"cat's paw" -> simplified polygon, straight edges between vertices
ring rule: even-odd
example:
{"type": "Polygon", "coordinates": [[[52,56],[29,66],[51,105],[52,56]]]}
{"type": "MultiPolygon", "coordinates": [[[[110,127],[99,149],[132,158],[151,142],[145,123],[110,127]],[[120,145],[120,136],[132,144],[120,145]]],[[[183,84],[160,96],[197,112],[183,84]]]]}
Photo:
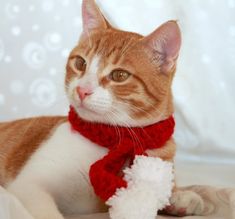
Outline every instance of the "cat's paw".
{"type": "Polygon", "coordinates": [[[170,199],[170,205],[168,206],[164,209],[164,213],[171,215],[179,216],[196,215],[201,215],[203,214],[204,206],[204,202],[202,198],[196,193],[192,191],[178,191],[173,193],[171,198],[170,199]]]}

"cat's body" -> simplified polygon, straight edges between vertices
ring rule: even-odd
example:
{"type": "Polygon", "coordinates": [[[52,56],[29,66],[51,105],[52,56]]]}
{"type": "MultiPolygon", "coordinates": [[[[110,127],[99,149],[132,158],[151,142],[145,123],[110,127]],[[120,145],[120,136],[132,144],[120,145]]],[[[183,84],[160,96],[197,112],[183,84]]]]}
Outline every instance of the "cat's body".
{"type": "MultiPolygon", "coordinates": [[[[180,31],[175,21],[168,22],[146,37],[133,33],[121,31],[111,27],[92,0],[83,0],[83,32],[78,45],[71,53],[67,64],[66,91],[70,102],[82,119],[92,122],[105,123],[116,127],[120,126],[135,127],[142,127],[162,121],[173,114],[173,108],[171,86],[176,67],[176,62],[180,47],[180,31]]],[[[73,132],[66,118],[62,117],[42,117],[32,119],[22,120],[0,124],[0,183],[17,196],[36,219],[63,219],[62,212],[67,215],[72,214],[101,212],[107,210],[104,204],[96,196],[89,180],[89,170],[91,165],[106,155],[108,151],[104,148],[96,145],[76,132],[73,132]]],[[[203,203],[200,197],[193,193],[174,190],[171,202],[175,206],[168,211],[173,214],[200,214],[203,210],[203,203]]],[[[176,146],[172,137],[162,148],[146,151],[149,156],[157,157],[173,162],[176,146]]]]}
{"type": "MultiPolygon", "coordinates": [[[[16,121],[5,124],[0,124],[0,140],[1,138],[0,151],[1,163],[1,184],[18,197],[29,210],[34,198],[38,197],[37,188],[42,186],[53,198],[60,211],[67,215],[102,212],[108,209],[101,200],[96,196],[90,183],[88,174],[90,166],[108,153],[107,149],[99,146],[91,142],[76,132],[71,131],[70,125],[65,117],[42,117],[16,121]],[[31,141],[30,148],[25,146],[27,139],[31,141]],[[11,146],[6,151],[6,145],[11,146]],[[12,141],[13,135],[16,141],[12,141]],[[45,126],[48,131],[45,133],[45,126]],[[17,133],[18,128],[20,129],[17,133]]],[[[175,152],[175,145],[171,139],[164,147],[155,151],[149,151],[149,155],[155,155],[167,160],[171,160],[175,152]]],[[[47,198],[40,194],[40,200],[36,207],[40,204],[40,208],[46,209],[48,204],[47,198]]],[[[33,215],[37,218],[40,218],[41,210],[38,210],[39,215],[33,215]]],[[[48,218],[51,218],[51,212],[48,212],[48,218]]]]}

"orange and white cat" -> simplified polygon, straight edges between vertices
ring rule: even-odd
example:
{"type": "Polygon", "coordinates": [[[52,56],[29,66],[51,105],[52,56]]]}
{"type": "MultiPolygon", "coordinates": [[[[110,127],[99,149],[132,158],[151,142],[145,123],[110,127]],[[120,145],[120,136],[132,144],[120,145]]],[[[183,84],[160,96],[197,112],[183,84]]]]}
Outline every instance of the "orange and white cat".
{"type": "MultiPolygon", "coordinates": [[[[173,108],[171,86],[176,67],[176,63],[181,45],[181,37],[179,27],[175,21],[170,21],[164,24],[152,33],[145,37],[136,33],[126,32],[112,27],[101,13],[93,0],[83,0],[83,31],[78,44],[71,53],[68,60],[65,84],[66,92],[71,104],[84,120],[108,124],[116,126],[141,127],[156,123],[167,118],[173,114],[173,108]]],[[[107,149],[96,145],[77,133],[72,132],[66,117],[39,117],[9,122],[0,124],[0,184],[16,196],[36,219],[64,219],[64,215],[72,215],[88,213],[105,212],[107,208],[96,196],[90,184],[88,174],[91,164],[102,158],[107,153],[107,149]]],[[[204,206],[203,199],[193,192],[174,189],[170,207],[166,209],[167,213],[175,215],[181,215],[202,214],[204,206]]],[[[176,146],[173,139],[170,139],[163,148],[147,151],[149,156],[159,157],[165,160],[173,162],[176,146]]]]}

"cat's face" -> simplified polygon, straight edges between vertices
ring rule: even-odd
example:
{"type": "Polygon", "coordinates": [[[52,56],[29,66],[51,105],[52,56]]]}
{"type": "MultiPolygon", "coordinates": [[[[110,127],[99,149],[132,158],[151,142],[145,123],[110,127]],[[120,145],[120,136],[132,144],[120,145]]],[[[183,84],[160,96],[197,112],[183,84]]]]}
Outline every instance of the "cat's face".
{"type": "Polygon", "coordinates": [[[112,28],[102,15],[93,0],[83,0],[83,32],[81,37],[79,43],[71,53],[67,64],[66,87],[67,94],[71,104],[82,118],[89,121],[126,126],[144,126],[164,119],[173,113],[171,90],[171,85],[176,65],[176,61],[180,47],[180,32],[176,22],[172,21],[166,23],[148,36],[144,37],[138,34],[126,32],[112,28]]]}

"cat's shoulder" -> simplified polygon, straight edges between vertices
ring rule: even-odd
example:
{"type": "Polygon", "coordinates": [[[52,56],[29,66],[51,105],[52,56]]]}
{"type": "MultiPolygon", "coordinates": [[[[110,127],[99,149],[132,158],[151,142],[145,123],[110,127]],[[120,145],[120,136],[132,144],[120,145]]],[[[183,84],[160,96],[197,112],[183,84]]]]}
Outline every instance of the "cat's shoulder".
{"type": "Polygon", "coordinates": [[[20,126],[30,126],[35,125],[36,122],[38,126],[42,126],[45,127],[46,125],[53,126],[56,124],[63,122],[64,122],[68,119],[64,116],[38,116],[40,117],[35,117],[20,119],[4,122],[0,122],[0,132],[1,132],[7,129],[12,129],[16,128],[20,126]]]}
{"type": "Polygon", "coordinates": [[[56,127],[62,123],[66,122],[67,118],[63,116],[43,116],[39,117],[35,117],[22,119],[6,122],[0,123],[0,148],[2,144],[6,144],[6,142],[11,141],[19,140],[23,138],[28,139],[32,139],[44,138],[44,136],[50,134],[51,131],[56,127]]]}
{"type": "Polygon", "coordinates": [[[26,139],[33,138],[39,138],[41,135],[42,139],[45,135],[48,135],[51,131],[53,129],[57,126],[67,121],[67,118],[62,116],[43,116],[39,117],[35,117],[22,119],[11,121],[0,123],[0,148],[2,144],[7,144],[5,143],[9,141],[18,140],[18,141],[22,138],[28,138],[26,139]]]}
{"type": "Polygon", "coordinates": [[[0,185],[1,183],[1,175],[5,175],[4,179],[5,178],[10,178],[14,177],[29,158],[38,148],[41,144],[53,135],[54,131],[58,127],[63,123],[67,122],[67,118],[62,116],[40,116],[42,117],[37,117],[22,119],[6,122],[0,123],[0,185]]]}

